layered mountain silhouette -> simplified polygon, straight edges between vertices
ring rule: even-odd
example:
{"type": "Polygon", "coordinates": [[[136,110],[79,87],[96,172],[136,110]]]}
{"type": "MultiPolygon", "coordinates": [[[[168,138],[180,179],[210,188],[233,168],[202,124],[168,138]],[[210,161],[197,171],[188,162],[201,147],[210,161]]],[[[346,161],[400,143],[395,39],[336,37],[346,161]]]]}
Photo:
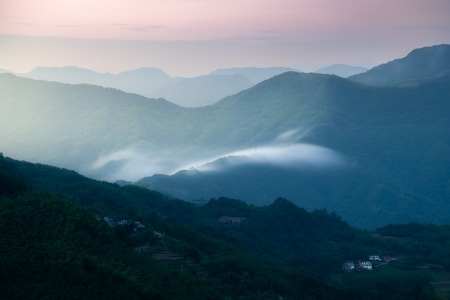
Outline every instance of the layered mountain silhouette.
{"type": "MultiPolygon", "coordinates": [[[[325,208],[335,211],[353,224],[367,228],[398,222],[450,222],[449,217],[445,212],[449,207],[450,189],[448,179],[450,167],[450,75],[440,68],[431,68],[422,79],[405,75],[397,77],[395,86],[374,87],[332,75],[290,72],[273,77],[235,95],[227,97],[213,105],[193,109],[180,107],[162,99],[150,99],[116,90],[87,85],[71,85],[20,78],[9,74],[0,74],[0,95],[3,107],[0,113],[0,148],[7,156],[71,168],[93,177],[110,180],[134,180],[157,173],[174,175],[156,175],[140,180],[138,184],[187,200],[206,200],[212,197],[229,196],[254,204],[267,204],[277,197],[285,197],[306,209],[325,208]]],[[[414,50],[415,55],[430,57],[432,65],[437,66],[436,57],[447,60],[441,53],[447,45],[414,50]]],[[[411,54],[395,63],[411,65],[411,54]]]]}
{"type": "Polygon", "coordinates": [[[181,106],[196,107],[210,105],[215,103],[227,96],[235,94],[252,86],[252,82],[246,77],[239,74],[233,75],[208,75],[190,78],[175,78],[169,83],[151,93],[151,96],[158,98],[161,97],[181,106]]]}
{"type": "Polygon", "coordinates": [[[375,67],[364,73],[348,77],[352,80],[361,83],[377,86],[390,86],[404,81],[417,80],[435,77],[450,70],[450,45],[446,44],[433,46],[416,49],[409,53],[406,57],[389,62],[375,67]]]}
{"type": "Polygon", "coordinates": [[[343,64],[336,64],[328,66],[327,66],[316,70],[315,73],[326,74],[335,75],[346,78],[353,75],[363,73],[367,71],[368,69],[364,67],[347,65],[343,64]]]}
{"type": "Polygon", "coordinates": [[[117,74],[107,73],[98,73],[94,71],[73,66],[61,67],[63,68],[53,67],[37,67],[28,73],[16,75],[28,78],[40,80],[53,81],[64,83],[77,84],[89,84],[120,89],[129,92],[136,93],[142,95],[150,95],[153,91],[170,82],[171,78],[168,74],[161,70],[156,68],[142,68],[117,74]]]}
{"type": "MultiPolygon", "coordinates": [[[[293,105],[286,101],[272,105],[267,101],[262,101],[269,112],[284,104],[285,108],[282,118],[285,126],[296,119],[298,130],[281,144],[273,143],[271,150],[274,155],[283,156],[287,159],[278,164],[267,149],[256,147],[244,153],[235,153],[196,169],[179,172],[172,176],[156,175],[141,180],[137,183],[184,199],[206,199],[214,195],[224,195],[241,199],[253,204],[267,204],[278,193],[309,209],[323,206],[336,211],[352,223],[362,227],[371,227],[390,222],[448,222],[447,218],[441,209],[448,206],[447,199],[449,195],[448,174],[450,167],[450,137],[449,98],[450,76],[443,76],[409,89],[402,88],[376,89],[354,84],[341,78],[319,75],[309,75],[310,82],[306,75],[289,73],[273,79],[270,83],[273,93],[275,88],[274,79],[286,84],[290,80],[301,82],[302,100],[293,105]],[[302,158],[303,147],[312,144],[335,150],[339,154],[325,152],[321,149],[311,149],[302,158]],[[299,111],[294,111],[293,106],[299,107],[299,111]]],[[[263,117],[269,125],[273,118],[268,115],[263,117]]],[[[288,99],[297,99],[292,93],[288,99]]],[[[280,86],[280,91],[287,90],[280,86]]]]}
{"type": "Polygon", "coordinates": [[[229,68],[219,69],[215,71],[210,73],[209,75],[238,75],[236,74],[242,75],[246,77],[254,84],[256,84],[268,79],[286,72],[301,72],[295,69],[282,67],[270,67],[266,68],[248,67],[244,67],[242,68],[229,68]]]}
{"type": "MultiPolygon", "coordinates": [[[[65,67],[38,67],[27,73],[16,73],[16,75],[27,78],[73,84],[89,84],[118,89],[152,98],[163,98],[175,104],[185,107],[197,107],[213,104],[227,96],[235,94],[273,76],[289,71],[295,71],[291,69],[278,67],[264,68],[247,68],[221,69],[206,75],[191,78],[177,77],[173,78],[159,68],[142,68],[117,74],[107,73],[98,73],[94,71],[73,66],[65,67]]],[[[12,73],[6,70],[0,70],[0,73],[12,73]]]]}

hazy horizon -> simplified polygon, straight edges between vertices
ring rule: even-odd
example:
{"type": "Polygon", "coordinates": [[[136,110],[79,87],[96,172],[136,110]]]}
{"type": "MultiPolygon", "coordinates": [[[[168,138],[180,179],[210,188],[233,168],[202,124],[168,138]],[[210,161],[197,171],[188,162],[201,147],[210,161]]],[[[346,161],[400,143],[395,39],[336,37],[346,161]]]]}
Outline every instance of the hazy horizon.
{"type": "Polygon", "coordinates": [[[196,0],[186,1],[175,0],[161,1],[119,1],[93,0],[73,1],[39,0],[31,2],[23,0],[2,0],[0,4],[0,68],[19,73],[28,72],[38,66],[58,67],[73,66],[94,70],[100,73],[118,73],[144,67],[160,68],[172,76],[198,76],[220,68],[241,67],[288,67],[311,66],[318,67],[334,64],[360,65],[370,61],[374,64],[380,64],[404,56],[413,49],[433,45],[450,43],[450,2],[446,0],[434,0],[430,1],[410,0],[365,2],[350,0],[335,1],[287,0],[278,1],[268,0],[263,2],[254,0],[229,2],[196,0]]]}

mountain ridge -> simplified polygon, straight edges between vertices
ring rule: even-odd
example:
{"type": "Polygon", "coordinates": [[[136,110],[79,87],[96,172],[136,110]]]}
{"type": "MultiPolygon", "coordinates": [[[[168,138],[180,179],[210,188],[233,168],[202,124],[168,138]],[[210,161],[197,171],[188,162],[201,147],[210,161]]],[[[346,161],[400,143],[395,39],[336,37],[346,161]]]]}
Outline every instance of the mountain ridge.
{"type": "MultiPolygon", "coordinates": [[[[274,188],[273,192],[291,199],[310,209],[328,207],[345,216],[352,215],[351,223],[372,227],[383,222],[411,220],[406,216],[419,217],[418,211],[426,213],[425,223],[431,215],[444,222],[449,190],[446,175],[450,166],[449,106],[450,80],[448,73],[432,78],[410,81],[405,77],[401,84],[383,87],[370,86],[332,75],[286,72],[206,107],[184,108],[161,99],[157,100],[115,90],[85,85],[67,85],[0,75],[0,94],[3,106],[0,112],[0,146],[7,155],[14,155],[20,159],[50,163],[80,171],[93,177],[111,180],[123,179],[134,180],[153,174],[174,174],[188,166],[198,166],[217,159],[244,153],[260,161],[265,154],[272,165],[240,169],[242,174],[232,176],[203,178],[194,176],[190,179],[177,175],[185,193],[190,188],[200,192],[210,184],[218,194],[201,194],[194,197],[206,198],[218,196],[222,194],[249,190],[243,200],[264,203],[268,196],[256,187],[274,188]],[[343,157],[354,170],[334,182],[342,182],[342,187],[333,182],[335,175],[323,176],[275,168],[281,164],[288,164],[272,158],[284,156],[297,162],[305,144],[311,144],[323,150],[325,161],[334,151],[343,157]],[[276,190],[272,178],[277,178],[277,189],[286,181],[284,189],[276,190]],[[368,206],[371,217],[365,217],[368,206]],[[295,182],[310,182],[306,186],[295,182]],[[188,184],[191,179],[198,182],[188,184]],[[390,211],[394,206],[397,213],[390,211]]],[[[179,188],[173,180],[168,185],[175,192],[179,188]]],[[[166,183],[176,177],[165,177],[166,183]]]]}
{"type": "Polygon", "coordinates": [[[407,56],[389,62],[375,67],[366,72],[348,77],[351,80],[369,85],[382,86],[386,86],[393,85],[402,81],[406,81],[420,79],[433,78],[450,69],[450,44],[442,44],[440,45],[430,46],[412,50],[407,56]]]}
{"type": "MultiPolygon", "coordinates": [[[[227,96],[234,94],[266,79],[292,69],[286,68],[252,68],[220,69],[205,75],[190,78],[180,77],[172,77],[159,68],[144,67],[116,74],[110,73],[99,73],[95,71],[74,66],[67,66],[63,67],[37,67],[27,73],[13,73],[17,76],[39,80],[44,80],[72,84],[89,84],[120,89],[126,92],[139,94],[151,98],[164,98],[173,103],[186,107],[196,107],[210,105],[227,96]]],[[[11,73],[6,70],[1,73],[11,73]]]]}
{"type": "Polygon", "coordinates": [[[200,107],[213,104],[225,97],[239,92],[252,86],[252,84],[248,78],[241,74],[229,75],[214,75],[210,74],[191,78],[176,78],[169,83],[163,86],[151,93],[151,96],[160,97],[167,99],[171,102],[186,107],[200,107]]]}
{"type": "Polygon", "coordinates": [[[342,64],[334,64],[332,65],[320,68],[314,71],[314,73],[329,74],[335,75],[346,78],[360,73],[366,72],[369,69],[364,67],[359,66],[355,66],[342,64]]]}
{"type": "Polygon", "coordinates": [[[234,75],[239,74],[244,76],[248,78],[253,84],[257,84],[272,77],[279,75],[283,73],[292,71],[295,72],[302,72],[296,69],[283,67],[268,67],[264,68],[252,67],[238,67],[236,68],[226,68],[218,69],[208,74],[211,75],[234,75]]]}
{"type": "MultiPolygon", "coordinates": [[[[331,194],[320,197],[314,191],[322,184],[333,187],[329,191],[340,190],[338,185],[331,183],[340,181],[334,175],[323,181],[310,182],[302,173],[289,173],[275,180],[270,174],[275,174],[275,170],[244,168],[226,175],[208,174],[185,172],[180,172],[170,177],[157,175],[150,179],[142,179],[138,184],[160,190],[173,195],[193,200],[222,195],[239,198],[259,205],[275,195],[270,192],[274,182],[289,182],[290,177],[308,181],[313,189],[298,189],[295,179],[292,184],[278,190],[278,196],[283,196],[293,200],[300,205],[311,209],[321,204],[336,211],[354,224],[371,227],[370,222],[393,219],[388,207],[399,205],[398,211],[407,211],[411,208],[403,207],[405,201],[416,202],[416,207],[420,206],[422,212],[430,210],[426,204],[429,194],[445,207],[445,177],[440,177],[440,188],[423,188],[428,184],[434,185],[435,172],[430,168],[433,160],[441,160],[440,173],[449,168],[450,163],[448,159],[450,136],[446,130],[450,125],[447,114],[449,105],[448,98],[450,77],[446,75],[434,79],[428,79],[413,87],[408,89],[402,87],[374,88],[346,81],[338,77],[326,77],[330,87],[337,83],[348,83],[344,89],[349,88],[358,92],[343,102],[338,90],[343,88],[338,84],[339,89],[331,89],[326,92],[334,95],[335,102],[332,111],[341,110],[354,111],[356,104],[360,106],[357,115],[346,114],[347,120],[341,118],[322,116],[314,122],[317,126],[310,127],[308,131],[293,134],[286,143],[307,142],[328,147],[348,155],[350,150],[365,154],[347,158],[363,168],[353,170],[344,186],[351,186],[351,182],[357,182],[364,178],[368,183],[342,192],[341,197],[336,194],[331,198],[348,197],[348,192],[357,198],[366,197],[370,202],[375,200],[374,207],[384,210],[384,217],[377,211],[377,221],[366,216],[359,219],[368,203],[361,202],[358,213],[344,205],[328,202],[331,194]],[[404,147],[414,147],[415,135],[424,146],[417,147],[416,152],[406,155],[403,151],[404,147]],[[383,124],[387,128],[392,127],[391,136],[378,135],[378,124],[383,124]],[[367,96],[367,91],[372,91],[374,99],[382,99],[379,104],[370,99],[362,102],[360,97],[367,96]],[[389,155],[382,155],[382,149],[390,143],[392,148],[389,155]],[[361,189],[370,189],[372,183],[376,189],[364,197],[361,189]],[[385,174],[380,187],[377,187],[378,173],[385,174]],[[420,175],[415,168],[424,168],[429,170],[420,175]],[[430,137],[425,131],[431,129],[436,132],[430,137]],[[405,93],[401,99],[392,98],[399,93],[405,93]],[[364,142],[356,145],[351,139],[356,139],[364,142]],[[405,180],[396,179],[398,171],[405,180]],[[390,203],[382,198],[391,199],[398,204],[390,203]],[[249,192],[244,194],[243,186],[248,187],[249,192]],[[425,148],[432,144],[432,153],[425,148]],[[374,161],[367,160],[366,155],[373,157],[374,161]],[[428,92],[431,96],[418,96],[428,92]],[[267,175],[264,179],[255,174],[267,175]],[[429,166],[418,164],[421,160],[429,166]],[[323,202],[317,204],[319,197],[323,202]],[[189,196],[189,189],[194,193],[189,196]],[[376,204],[381,199],[384,203],[376,204]],[[371,175],[365,172],[376,172],[371,175]],[[410,166],[403,170],[404,165],[410,166]],[[299,194],[292,194],[297,190],[299,194]],[[401,118],[404,123],[398,122],[401,118]]],[[[241,94],[249,93],[253,90],[261,88],[261,94],[267,95],[265,87],[270,81],[259,85],[241,94]]],[[[278,79],[288,78],[294,81],[298,79],[295,73],[282,74],[278,79]]],[[[446,217],[438,212],[426,214],[435,216],[427,222],[440,218],[443,223],[446,217]]],[[[402,217],[404,222],[413,220],[406,216],[414,216],[415,220],[420,216],[411,211],[402,217]]],[[[310,77],[321,78],[317,75],[305,75],[310,77]]],[[[315,99],[309,95],[307,100],[315,99]]],[[[224,104],[230,99],[223,99],[224,104]]],[[[314,91],[315,87],[311,86],[310,90],[314,91]]],[[[303,84],[308,85],[307,79],[303,84]]],[[[298,90],[306,91],[303,87],[298,90]]]]}

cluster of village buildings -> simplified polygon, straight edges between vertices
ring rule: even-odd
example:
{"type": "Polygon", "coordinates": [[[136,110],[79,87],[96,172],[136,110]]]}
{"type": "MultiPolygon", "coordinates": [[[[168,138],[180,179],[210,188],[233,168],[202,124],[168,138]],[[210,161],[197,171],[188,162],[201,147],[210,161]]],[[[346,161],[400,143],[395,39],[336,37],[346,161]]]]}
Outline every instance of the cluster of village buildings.
{"type": "MultiPolygon", "coordinates": [[[[342,269],[348,272],[354,271],[365,270],[372,270],[376,267],[384,263],[388,263],[396,259],[389,256],[380,257],[380,255],[369,255],[368,260],[362,261],[363,260],[353,261],[345,261],[342,265],[342,269]]],[[[145,229],[145,225],[137,221],[122,220],[118,221],[113,219],[114,218],[106,217],[102,219],[111,227],[115,227],[118,225],[128,225],[133,224],[134,227],[133,230],[136,233],[145,229]]],[[[237,223],[241,222],[243,218],[222,217],[219,221],[222,222],[226,222],[237,223]]],[[[138,252],[148,250],[149,246],[150,246],[148,241],[146,244],[136,248],[138,252]]],[[[157,238],[162,238],[164,233],[153,231],[153,235],[157,238]]]]}
{"type": "MultiPolygon", "coordinates": [[[[133,230],[132,236],[144,230],[146,227],[145,225],[138,221],[122,220],[117,220],[113,218],[109,217],[104,217],[103,220],[105,222],[112,228],[114,228],[117,226],[132,226],[133,230]]],[[[150,248],[150,241],[147,241],[134,249],[138,252],[148,251],[150,248]]],[[[153,237],[154,237],[158,239],[162,239],[164,236],[164,232],[152,231],[153,237]]]]}
{"type": "Polygon", "coordinates": [[[396,259],[389,256],[386,256],[380,257],[380,255],[369,255],[369,260],[365,261],[357,260],[359,261],[347,261],[342,264],[342,269],[348,272],[362,270],[370,270],[370,271],[377,266],[378,266],[384,263],[388,263],[396,259]]]}
{"type": "Polygon", "coordinates": [[[110,217],[104,217],[103,220],[111,227],[115,227],[118,225],[128,225],[132,224],[134,225],[133,230],[134,232],[138,232],[143,230],[145,229],[145,225],[137,221],[121,220],[116,220],[110,217]]]}

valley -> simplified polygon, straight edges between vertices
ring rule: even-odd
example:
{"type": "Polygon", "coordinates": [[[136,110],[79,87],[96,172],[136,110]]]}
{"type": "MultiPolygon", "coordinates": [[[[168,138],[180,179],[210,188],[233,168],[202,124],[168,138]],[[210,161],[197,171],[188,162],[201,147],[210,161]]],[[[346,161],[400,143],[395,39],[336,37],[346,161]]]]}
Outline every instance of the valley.
{"type": "Polygon", "coordinates": [[[450,300],[450,0],[341,1],[282,0],[212,1],[197,0],[141,1],[78,0],[0,0],[0,299],[15,300],[125,300],[450,300]]]}
{"type": "Polygon", "coordinates": [[[3,106],[1,113],[0,147],[7,156],[73,169],[90,177],[109,181],[124,180],[185,200],[206,202],[211,198],[226,196],[257,205],[266,205],[278,197],[283,197],[309,210],[325,208],[338,213],[354,226],[370,229],[392,223],[421,222],[448,223],[450,217],[444,212],[448,209],[450,156],[449,81],[449,45],[438,45],[414,50],[407,56],[347,79],[327,74],[288,72],[272,77],[234,95],[227,96],[215,104],[196,108],[185,108],[161,99],[151,99],[114,89],[82,84],[71,85],[53,82],[25,79],[9,74],[0,75],[0,90],[3,106]],[[396,73],[396,77],[382,86],[358,83],[359,78],[377,73],[396,73]],[[423,68],[427,61],[432,62],[423,74],[413,72],[423,68]]]}

